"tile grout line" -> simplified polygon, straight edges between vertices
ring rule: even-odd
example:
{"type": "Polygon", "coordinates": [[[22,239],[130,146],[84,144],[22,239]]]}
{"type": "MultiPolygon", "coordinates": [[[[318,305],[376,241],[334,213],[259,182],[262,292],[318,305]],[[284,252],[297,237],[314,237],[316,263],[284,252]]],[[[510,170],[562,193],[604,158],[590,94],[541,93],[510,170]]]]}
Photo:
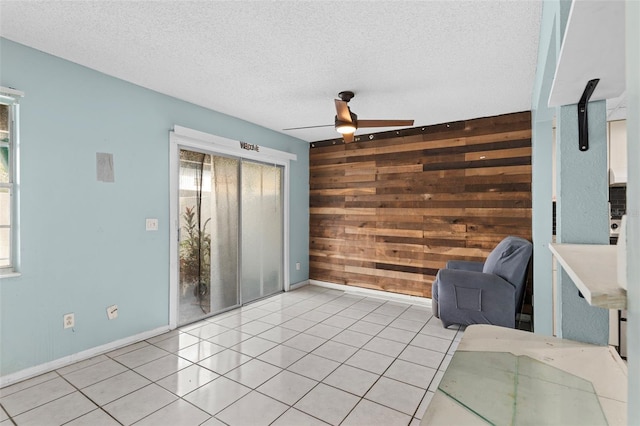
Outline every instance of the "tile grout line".
{"type": "MultiPolygon", "coordinates": [[[[405,415],[407,415],[406,413],[399,411],[394,408],[385,405],[378,402],[369,400],[365,398],[366,394],[376,385],[383,376],[390,380],[395,380],[395,379],[384,376],[384,375],[388,370],[394,362],[401,358],[399,357],[415,338],[426,325],[428,323],[424,323],[418,331],[416,332],[414,337],[410,341],[406,343],[400,342],[398,343],[404,344],[404,348],[393,360],[382,373],[378,375],[378,377],[370,387],[366,390],[362,396],[354,395],[360,398],[358,401],[347,414],[340,423],[344,422],[346,419],[361,401],[366,399],[368,401],[385,406],[385,407],[405,415]]],[[[390,323],[391,324],[397,319],[413,305],[409,304],[403,311],[399,313],[394,316],[394,320],[384,326],[384,328],[379,332],[371,337],[370,342],[374,338],[379,336],[380,333],[388,327],[391,327],[390,323]]],[[[409,415],[409,423],[412,421],[413,417],[419,408],[420,404],[428,392],[428,388],[433,380],[433,377],[432,379],[427,387],[423,396],[421,397],[420,402],[413,413],[413,415],[409,415]]],[[[345,364],[349,359],[355,355],[355,353],[344,361],[339,365],[349,365],[345,364]]],[[[405,385],[413,386],[420,389],[420,388],[414,385],[401,381],[397,380],[400,383],[407,384],[405,385]]],[[[372,352],[388,356],[387,354],[381,354],[378,352],[372,351],[372,352]]],[[[322,383],[328,386],[332,386],[321,381],[320,383],[322,383]]],[[[377,308],[369,313],[374,313],[378,308],[377,308]]],[[[359,350],[362,349],[366,350],[363,345],[359,350]]],[[[379,306],[384,306],[386,302],[379,306]]],[[[340,311],[333,315],[338,315],[340,311]]],[[[367,321],[363,318],[359,320],[367,321]]],[[[437,368],[442,364],[442,360],[437,368]]],[[[383,315],[392,316],[386,314],[379,314],[383,315]]],[[[446,358],[446,352],[443,358],[443,361],[445,356],[446,358]]],[[[336,389],[344,391],[344,390],[337,388],[336,389]]],[[[382,323],[377,325],[383,325],[382,323]]],[[[408,329],[404,331],[409,331],[408,329]]],[[[332,339],[327,339],[328,341],[332,339]]],[[[353,368],[358,368],[357,366],[353,368]]],[[[436,369],[437,374],[438,369],[436,369]]],[[[362,371],[367,371],[366,369],[362,371]]],[[[340,367],[338,366],[336,369],[340,367]]],[[[434,376],[435,379],[435,373],[434,376]]]]}
{"type": "MultiPolygon", "coordinates": [[[[294,405],[302,399],[314,389],[321,383],[322,383],[326,386],[328,386],[341,391],[349,393],[359,398],[358,402],[357,402],[351,410],[347,413],[345,417],[341,422],[343,422],[358,404],[364,399],[364,395],[375,385],[388,369],[395,360],[399,359],[398,357],[399,355],[394,358],[394,360],[389,365],[378,377],[374,382],[365,392],[363,396],[359,396],[335,387],[330,385],[323,382],[324,379],[330,375],[337,369],[341,366],[344,365],[349,365],[344,363],[346,362],[346,361],[352,357],[347,358],[346,360],[341,363],[328,374],[321,380],[317,382],[315,386],[313,387],[303,395],[291,405],[289,405],[289,409],[294,408],[295,408],[294,405]]],[[[332,341],[330,337],[329,339],[323,339],[326,341],[322,343],[322,344],[315,348],[311,351],[310,352],[304,351],[306,354],[301,359],[310,354],[319,347],[323,345],[327,342],[332,341]]],[[[412,304],[408,304],[408,306],[399,313],[394,316],[393,315],[394,320],[399,318],[401,314],[405,312],[412,306],[414,306],[412,304]]],[[[346,307],[343,309],[333,314],[324,320],[320,321],[321,322],[316,322],[316,325],[321,324],[328,319],[336,315],[337,315],[344,310],[348,308],[346,307]]],[[[285,346],[285,342],[292,339],[297,336],[304,333],[307,330],[303,330],[296,335],[291,337],[291,338],[284,341],[279,344],[280,345],[285,346]]],[[[289,367],[299,361],[296,361],[285,368],[279,373],[277,374],[281,374],[283,371],[287,371],[294,374],[299,374],[288,370],[289,367]]],[[[392,320],[389,324],[385,325],[383,329],[379,332],[376,334],[372,336],[370,340],[374,338],[375,337],[377,337],[380,332],[390,326],[390,325],[393,321],[392,320]]],[[[257,386],[256,388],[252,389],[252,391],[255,391],[261,394],[273,399],[272,397],[261,392],[257,390],[257,386]]],[[[383,306],[386,302],[382,304],[377,308],[368,313],[372,313],[376,311],[379,307],[383,306]]],[[[388,408],[398,412],[406,415],[406,413],[403,413],[394,409],[390,407],[386,407],[388,408]]],[[[323,306],[331,302],[331,301],[326,302],[326,303],[314,308],[316,310],[319,306],[323,306]]],[[[244,396],[235,401],[231,404],[229,404],[229,406],[233,404],[247,395],[244,395],[244,396]]],[[[423,327],[427,324],[425,323],[417,333],[416,331],[416,336],[423,327]]],[[[258,387],[262,385],[271,379],[271,378],[262,383],[258,386],[258,387]]],[[[410,345],[408,344],[410,343],[405,343],[405,348],[410,345]]],[[[336,361],[328,358],[324,358],[332,361],[336,361]]],[[[428,393],[428,389],[425,389],[425,396],[427,391],[428,393]]],[[[363,349],[363,347],[359,347],[361,348],[357,348],[358,350],[363,349]]],[[[220,411],[220,412],[227,408],[228,406],[224,408],[220,411]]],[[[411,422],[411,420],[413,416],[409,415],[411,422]]],[[[257,359],[257,356],[252,358],[253,359],[257,359]]],[[[242,364],[239,366],[235,368],[240,368],[242,364]]],[[[419,403],[416,409],[416,411],[419,407],[419,403]]],[[[406,383],[408,385],[413,386],[415,386],[410,384],[406,383]]],[[[259,318],[254,319],[259,321],[259,318]]],[[[347,329],[342,329],[343,332],[347,329]]],[[[356,367],[352,367],[354,368],[361,369],[357,367],[356,367]]],[[[227,377],[227,379],[234,380],[232,379],[231,379],[227,377]]],[[[404,382],[398,381],[401,383],[405,383],[404,382]]],[[[423,397],[420,402],[421,402],[424,397],[424,394],[423,397]]],[[[293,349],[298,349],[299,351],[299,348],[295,348],[293,349]]],[[[268,352],[270,350],[268,350],[264,352],[268,352]]],[[[377,402],[373,401],[371,402],[375,403],[377,402]]],[[[308,415],[309,413],[304,412],[308,415]]],[[[380,354],[383,355],[387,355],[385,354],[380,354]]],[[[381,315],[385,315],[387,314],[383,314],[381,315]]],[[[379,324],[377,325],[381,325],[383,324],[379,324]]],[[[319,356],[321,355],[317,355],[315,356],[319,356]]],[[[364,370],[362,371],[366,371],[368,370],[364,370]]],[[[284,415],[284,413],[280,415],[284,415]]],[[[348,305],[350,306],[354,305],[352,304],[353,305],[348,305]]],[[[359,321],[358,319],[356,322],[359,321]]],[[[314,327],[312,326],[313,327],[308,327],[310,328],[314,327]]],[[[376,353],[375,351],[372,352],[376,353]]],[[[275,399],[274,399],[274,400],[279,401],[275,399]]],[[[218,413],[215,414],[219,414],[219,411],[218,413]]],[[[333,300],[337,298],[332,299],[333,300]]],[[[342,332],[338,333],[339,334],[342,332]]],[[[305,377],[307,376],[302,376],[305,377]]],[[[314,380],[316,379],[311,379],[314,380]]],[[[240,382],[235,382],[238,383],[240,382]]]]}
{"type": "MultiPolygon", "coordinates": [[[[214,418],[219,421],[223,421],[221,419],[216,416],[226,409],[254,391],[271,399],[278,402],[283,403],[283,402],[276,399],[271,396],[257,390],[257,388],[261,386],[265,383],[270,380],[275,376],[273,376],[265,381],[266,382],[261,383],[255,388],[251,388],[241,383],[226,376],[228,372],[221,376],[220,374],[220,377],[224,377],[229,380],[239,384],[248,388],[251,389],[248,393],[243,395],[227,405],[222,408],[214,414],[213,413],[212,418],[214,418]]],[[[294,373],[286,369],[298,361],[296,361],[284,368],[283,368],[279,366],[259,359],[258,356],[263,355],[261,354],[255,357],[251,357],[252,361],[254,359],[261,361],[278,368],[281,368],[282,372],[281,370],[276,376],[278,375],[285,371],[292,373],[294,373]]],[[[308,391],[295,402],[294,405],[321,383],[319,382],[308,391]]],[[[288,406],[289,408],[282,413],[278,418],[285,414],[289,409],[294,408],[294,407],[295,406],[284,403],[284,404],[288,406]]],[[[285,342],[281,342],[283,343],[280,343],[276,346],[262,353],[265,353],[276,347],[281,346],[287,346],[282,344],[285,342]]],[[[249,362],[250,361],[246,361],[238,366],[231,370],[229,372],[234,370],[236,368],[238,368],[245,364],[249,362]]],[[[191,393],[197,391],[197,388],[196,390],[195,390],[189,393],[191,393]]],[[[299,332],[296,336],[300,334],[303,332],[299,332]]],[[[276,422],[277,418],[273,421],[276,422]]],[[[230,348],[226,348],[231,350],[233,350],[230,348]]],[[[291,338],[296,337],[292,336],[291,338]]],[[[304,358],[304,356],[301,358],[300,359],[304,358]]],[[[225,423],[226,425],[226,422],[222,422],[225,423]]]]}
{"type": "MultiPolygon", "coordinates": [[[[417,320],[410,318],[402,318],[412,307],[417,306],[411,303],[396,302],[388,300],[378,303],[382,299],[356,296],[343,292],[337,295],[329,290],[322,292],[314,292],[314,294],[306,294],[291,303],[283,303],[282,299],[287,293],[280,293],[276,295],[279,299],[268,303],[265,298],[261,303],[248,309],[245,313],[254,312],[243,318],[242,311],[234,312],[233,310],[223,313],[224,316],[216,321],[211,321],[215,316],[201,319],[189,325],[187,330],[177,328],[177,334],[171,334],[173,330],[167,333],[166,338],[155,340],[156,336],[152,338],[154,342],[149,342],[150,339],[143,340],[147,345],[166,352],[166,355],[145,362],[136,368],[146,365],[170,355],[186,360],[190,365],[172,372],[166,376],[151,380],[115,358],[147,347],[145,346],[114,355],[102,354],[108,358],[103,361],[110,360],[124,367],[125,371],[103,379],[89,386],[105,381],[125,372],[130,371],[150,382],[144,386],[119,397],[109,403],[116,401],[150,385],[155,384],[177,398],[162,407],[158,408],[135,422],[140,421],[154,414],[177,401],[182,400],[191,406],[208,414],[205,410],[183,398],[200,389],[203,385],[182,396],[176,394],[159,385],[157,382],[172,375],[177,374],[185,368],[195,365],[213,372],[218,375],[215,380],[220,377],[224,377],[229,380],[251,389],[248,393],[236,399],[209,417],[221,421],[216,416],[226,409],[254,391],[257,393],[280,403],[281,401],[257,389],[281,373],[286,371],[292,374],[300,374],[288,369],[293,365],[311,354],[336,363],[336,367],[334,368],[320,380],[309,378],[317,383],[291,404],[285,403],[287,409],[272,422],[276,421],[293,408],[299,410],[293,406],[317,388],[320,383],[333,389],[345,392],[358,398],[356,403],[339,423],[343,422],[363,400],[366,400],[405,415],[407,414],[384,404],[366,398],[367,393],[378,383],[383,376],[387,379],[396,381],[401,384],[422,389],[422,387],[389,377],[384,376],[390,368],[410,346],[419,349],[434,350],[417,346],[411,345],[419,335],[423,334],[432,338],[445,339],[444,338],[421,333],[433,318],[432,314],[426,321],[417,320]],[[388,353],[383,353],[373,350],[364,348],[375,338],[384,339],[402,345],[402,350],[393,357],[391,361],[381,373],[372,373],[377,375],[376,379],[364,392],[362,396],[344,390],[324,382],[333,373],[342,366],[346,366],[371,373],[367,370],[346,364],[354,355],[363,349],[384,356],[389,356],[388,353]],[[202,344],[204,341],[223,347],[222,351],[230,350],[248,357],[247,361],[222,374],[198,364],[218,353],[194,362],[179,355],[179,352],[190,347],[202,344]],[[316,338],[322,339],[322,343],[309,350],[302,350],[304,354],[301,358],[283,368],[279,366],[257,358],[277,347],[283,347],[301,350],[300,348],[286,345],[286,342],[300,335],[310,336],[316,338]],[[254,387],[247,386],[226,376],[229,372],[241,367],[252,360],[257,360],[275,366],[281,370],[275,375],[270,377],[263,382],[254,387]],[[347,346],[355,350],[352,354],[342,361],[340,361],[313,352],[329,342],[347,346]],[[262,339],[275,344],[275,346],[259,353],[254,356],[243,353],[241,348],[233,348],[254,337],[262,339]],[[229,347],[207,340],[229,331],[247,334],[249,337],[229,347]],[[198,340],[192,344],[181,348],[179,342],[175,350],[169,350],[157,345],[171,338],[183,336],[182,335],[192,336],[198,340]],[[334,340],[332,339],[346,331],[361,334],[369,338],[360,347],[334,340]],[[278,327],[295,332],[293,336],[278,342],[260,336],[263,334],[278,327]],[[213,324],[228,330],[206,338],[190,333],[209,324],[213,324]],[[380,336],[384,331],[389,329],[403,330],[402,331],[414,334],[408,342],[400,341],[380,336]],[[319,325],[324,325],[340,330],[329,338],[324,335],[319,336],[307,333],[308,330],[319,325]],[[291,329],[283,325],[293,319],[303,319],[314,323],[313,325],[303,330],[291,329]],[[270,326],[256,334],[242,332],[242,326],[258,321],[270,326]],[[360,322],[382,327],[373,334],[363,333],[361,331],[351,330],[350,327],[360,322]],[[408,321],[422,322],[420,328],[416,331],[391,325],[396,321],[401,319],[408,321]],[[291,318],[278,324],[273,324],[259,320],[273,314],[285,315],[291,318]],[[335,317],[343,318],[345,322],[353,321],[346,327],[324,323],[335,317]],[[340,314],[350,309],[364,314],[358,318],[340,314]],[[297,306],[306,310],[291,316],[294,311],[284,312],[297,306]],[[348,304],[340,303],[330,307],[327,306],[346,296],[348,304]],[[311,312],[317,312],[316,319],[325,316],[322,320],[305,318],[311,312]],[[275,305],[268,308],[279,308],[274,311],[260,308],[270,303],[275,305]],[[376,317],[369,315],[379,315],[390,318],[390,322],[382,318],[377,318],[378,322],[375,321],[376,317]],[[203,322],[200,326],[191,327],[199,322],[203,322]],[[322,300],[313,301],[317,297],[321,296],[322,300]],[[219,322],[229,319],[224,325],[219,322]],[[264,311],[265,313],[255,311],[256,309],[264,311]],[[363,307],[372,309],[358,309],[363,307]],[[361,302],[362,306],[356,306],[361,302]],[[229,327],[230,322],[233,326],[229,327]],[[252,316],[256,314],[260,316],[252,316]]],[[[460,330],[456,330],[456,332],[450,340],[447,349],[439,363],[414,412],[410,415],[409,424],[413,419],[428,393],[429,388],[446,360],[460,330]]],[[[58,377],[60,377],[82,395],[94,404],[102,411],[119,423],[121,423],[100,405],[86,395],[82,390],[71,383],[58,371],[54,370],[58,377]]],[[[80,371],[86,368],[92,368],[96,364],[92,364],[80,369],[71,372],[80,371]]],[[[323,420],[306,412],[301,411],[312,417],[323,420]]],[[[411,361],[403,360],[405,362],[422,366],[411,361]]],[[[25,388],[26,389],[40,385],[41,383],[25,388]]],[[[14,420],[9,416],[12,422],[14,420]]],[[[85,413],[81,417],[89,413],[85,413]]]]}
{"type": "MultiPolygon", "coordinates": [[[[69,381],[61,374],[57,371],[55,371],[59,376],[61,378],[71,386],[78,392],[94,404],[100,410],[110,417],[119,424],[122,425],[122,423],[120,422],[107,411],[99,404],[87,395],[79,388],[69,381]]],[[[64,423],[65,424],[75,420],[94,411],[93,409],[89,412],[81,415],[64,423]]],[[[91,365],[84,368],[89,368],[94,365],[91,365]]],[[[83,370],[81,369],[76,371],[83,370]]],[[[115,376],[110,376],[113,377],[115,376]]]]}
{"type": "MultiPolygon", "coordinates": [[[[103,379],[89,385],[87,387],[104,382],[126,372],[131,372],[150,382],[138,389],[135,389],[103,405],[100,405],[86,394],[79,388],[69,381],[61,374],[57,371],[55,371],[59,376],[77,390],[81,394],[97,406],[100,410],[106,414],[119,424],[123,424],[104,408],[104,406],[112,403],[154,384],[165,390],[165,388],[157,384],[157,381],[169,376],[175,372],[155,380],[151,380],[133,369],[138,368],[158,360],[166,356],[175,354],[157,346],[144,340],[148,345],[167,352],[167,355],[151,360],[133,368],[126,365],[114,357],[104,354],[110,360],[124,367],[126,370],[103,379]]],[[[143,417],[144,418],[149,416],[173,403],[178,399],[182,399],[181,397],[170,392],[178,398],[143,417]]],[[[120,356],[128,354],[144,348],[139,348],[117,355],[120,356]]],[[[74,371],[80,371],[86,368],[90,368],[96,366],[93,364],[81,369],[74,371]]],[[[163,341],[174,336],[170,336],[166,339],[159,340],[163,341]]],[[[68,423],[76,419],[71,419],[68,423]]],[[[139,422],[142,418],[136,421],[139,422]]],[[[181,371],[182,369],[176,371],[181,371]]]]}
{"type": "MultiPolygon", "coordinates": [[[[79,392],[86,397],[79,389],[64,378],[57,370],[53,370],[52,372],[58,375],[58,376],[32,386],[26,388],[9,395],[13,395],[18,393],[35,387],[59,378],[60,378],[72,387],[75,391],[73,390],[67,393],[56,398],[52,399],[30,408],[25,411],[21,412],[14,416],[8,413],[8,412],[1,403],[0,405],[11,421],[15,425],[17,424],[15,420],[18,417],[48,404],[57,401],[74,393],[79,392]]],[[[91,402],[95,404],[97,408],[101,407],[92,400],[88,398],[91,402]]],[[[80,417],[88,413],[85,413],[78,417],[80,417]]],[[[74,419],[68,420],[70,421],[76,420],[74,419]]]]}
{"type": "MultiPolygon", "coordinates": [[[[404,344],[404,348],[394,359],[389,365],[378,377],[374,382],[367,390],[362,397],[355,395],[360,398],[358,402],[352,408],[341,422],[342,423],[349,415],[362,400],[366,399],[365,396],[385,374],[394,362],[400,359],[399,357],[404,351],[418,335],[424,328],[428,324],[425,322],[415,334],[413,338],[407,343],[401,342],[397,342],[403,344],[404,344]]],[[[429,387],[433,381],[440,367],[446,358],[449,349],[453,342],[453,338],[449,344],[447,348],[447,352],[445,352],[443,358],[440,362],[435,370],[434,375],[429,383],[425,389],[425,391],[412,415],[409,414],[409,422],[410,424],[414,417],[420,407],[420,405],[426,396],[429,391],[429,387]]],[[[408,306],[399,313],[393,316],[394,320],[384,326],[384,328],[370,338],[369,341],[376,337],[378,337],[380,333],[389,327],[394,328],[390,325],[396,320],[401,318],[399,317],[408,310],[414,304],[407,304],[408,306]]],[[[406,413],[396,410],[395,408],[389,407],[383,404],[373,401],[367,399],[367,401],[371,401],[373,403],[379,404],[397,412],[402,414],[407,415],[406,413]]],[[[386,379],[395,380],[406,385],[412,386],[420,389],[420,387],[415,386],[415,385],[391,378],[387,377],[386,379]]],[[[369,312],[367,315],[373,313],[381,307],[385,305],[388,302],[385,302],[375,309],[369,312]]],[[[336,369],[343,365],[349,365],[345,363],[352,357],[349,357],[339,365],[336,369]]],[[[366,316],[356,321],[367,321],[364,319],[366,316]]],[[[387,354],[381,354],[378,352],[372,351],[372,352],[388,356],[387,354]]],[[[359,348],[357,350],[363,349],[366,344],[359,348]]],[[[343,311],[338,311],[333,315],[339,315],[339,312],[343,311]]],[[[323,383],[328,386],[332,386],[321,381],[320,383],[323,383]]],[[[379,314],[381,315],[392,316],[387,314],[379,314]]],[[[406,331],[412,332],[414,331],[400,329],[406,331]]],[[[382,325],[384,324],[373,323],[378,325],[382,325]]],[[[336,389],[344,391],[344,390],[337,388],[336,389]]],[[[331,339],[327,339],[327,341],[331,341],[331,339]]],[[[385,340],[391,340],[390,338],[385,340]]],[[[357,366],[353,368],[358,368],[357,366]]],[[[366,369],[362,371],[367,371],[366,369]]],[[[354,353],[352,356],[356,354],[354,353]]]]}
{"type": "Polygon", "coordinates": [[[13,418],[7,411],[2,404],[1,402],[0,404],[0,408],[7,416],[7,417],[14,426],[16,426],[16,423],[13,418]]]}

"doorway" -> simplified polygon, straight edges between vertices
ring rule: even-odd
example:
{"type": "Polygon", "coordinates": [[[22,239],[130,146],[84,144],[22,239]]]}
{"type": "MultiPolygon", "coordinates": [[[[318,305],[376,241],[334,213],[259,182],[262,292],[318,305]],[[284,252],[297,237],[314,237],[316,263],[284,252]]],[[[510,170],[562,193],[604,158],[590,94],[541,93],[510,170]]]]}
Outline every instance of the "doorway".
{"type": "Polygon", "coordinates": [[[228,310],[257,299],[282,291],[284,287],[284,215],[283,196],[284,166],[221,154],[204,149],[179,146],[178,189],[178,245],[177,256],[178,282],[177,325],[187,324],[228,310]]]}

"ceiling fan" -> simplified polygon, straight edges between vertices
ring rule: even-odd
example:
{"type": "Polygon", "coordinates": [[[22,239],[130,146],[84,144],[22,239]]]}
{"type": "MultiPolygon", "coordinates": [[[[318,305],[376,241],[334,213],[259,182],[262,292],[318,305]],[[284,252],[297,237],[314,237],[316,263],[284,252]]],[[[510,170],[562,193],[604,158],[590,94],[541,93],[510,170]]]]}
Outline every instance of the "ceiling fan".
{"type": "MultiPolygon", "coordinates": [[[[337,131],[343,135],[345,143],[353,142],[354,138],[354,134],[357,129],[364,128],[402,126],[412,126],[415,120],[366,120],[358,119],[357,115],[350,110],[348,103],[355,95],[353,91],[343,91],[338,94],[339,98],[334,100],[336,109],[335,124],[333,125],[337,131]]],[[[325,127],[332,125],[320,125],[318,126],[312,126],[282,129],[285,130],[292,130],[325,127]]]]}

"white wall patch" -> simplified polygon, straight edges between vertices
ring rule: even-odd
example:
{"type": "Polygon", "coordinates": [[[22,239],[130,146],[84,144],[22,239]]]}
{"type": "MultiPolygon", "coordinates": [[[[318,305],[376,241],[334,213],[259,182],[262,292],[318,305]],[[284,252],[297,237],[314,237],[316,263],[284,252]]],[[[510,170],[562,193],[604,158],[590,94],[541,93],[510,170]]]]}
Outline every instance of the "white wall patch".
{"type": "Polygon", "coordinates": [[[113,154],[107,153],[96,153],[97,180],[101,182],[114,182],[114,169],[113,154]]]}

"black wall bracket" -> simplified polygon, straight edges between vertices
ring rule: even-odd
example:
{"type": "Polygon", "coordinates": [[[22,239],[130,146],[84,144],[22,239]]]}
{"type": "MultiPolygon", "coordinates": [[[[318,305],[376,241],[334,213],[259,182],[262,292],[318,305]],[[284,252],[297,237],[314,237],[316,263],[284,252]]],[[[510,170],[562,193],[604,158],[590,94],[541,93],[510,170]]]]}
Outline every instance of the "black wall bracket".
{"type": "Polygon", "coordinates": [[[588,122],[587,105],[600,79],[593,79],[588,82],[580,99],[578,105],[578,119],[579,141],[579,147],[580,151],[586,151],[589,149],[588,126],[588,122]]]}

